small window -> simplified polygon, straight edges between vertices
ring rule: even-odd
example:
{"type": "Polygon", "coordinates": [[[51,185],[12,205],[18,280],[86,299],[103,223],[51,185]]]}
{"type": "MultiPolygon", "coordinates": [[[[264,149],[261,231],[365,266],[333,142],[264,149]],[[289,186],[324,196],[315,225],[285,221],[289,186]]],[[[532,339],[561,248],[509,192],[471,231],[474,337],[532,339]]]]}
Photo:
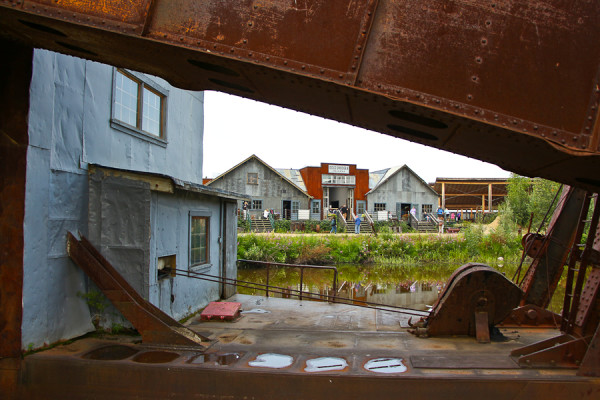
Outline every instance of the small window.
{"type": "Polygon", "coordinates": [[[176,255],[170,255],[168,256],[159,257],[157,263],[157,279],[159,280],[176,276],[176,255]]]}
{"type": "Polygon", "coordinates": [[[247,172],[247,183],[250,184],[254,185],[258,185],[258,173],[249,172],[248,174],[247,172]]]}
{"type": "Polygon", "coordinates": [[[318,200],[313,200],[311,203],[311,212],[314,214],[320,214],[320,201],[318,200]]]}
{"type": "Polygon", "coordinates": [[[385,211],[386,209],[386,203],[374,203],[374,211],[385,211]]]}
{"type": "Polygon", "coordinates": [[[255,210],[262,210],[263,208],[262,204],[262,200],[252,200],[252,209],[255,210]]]}
{"type": "Polygon", "coordinates": [[[114,76],[112,126],[127,133],[131,133],[135,136],[142,134],[164,140],[166,136],[165,130],[166,98],[167,91],[148,79],[144,75],[117,69],[114,76]]]}
{"type": "Polygon", "coordinates": [[[210,217],[204,216],[196,216],[192,215],[190,219],[190,231],[189,260],[190,266],[195,266],[209,263],[209,229],[210,217]]]}
{"type": "Polygon", "coordinates": [[[422,207],[422,214],[431,213],[433,212],[433,205],[429,204],[423,204],[422,207]]]}

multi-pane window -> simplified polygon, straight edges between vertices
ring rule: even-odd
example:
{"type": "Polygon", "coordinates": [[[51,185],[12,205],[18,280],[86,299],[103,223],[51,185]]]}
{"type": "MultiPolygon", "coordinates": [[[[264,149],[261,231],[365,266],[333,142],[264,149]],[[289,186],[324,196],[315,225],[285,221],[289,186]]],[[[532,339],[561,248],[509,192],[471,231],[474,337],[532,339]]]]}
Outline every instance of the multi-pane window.
{"type": "Polygon", "coordinates": [[[190,266],[194,266],[209,263],[209,224],[210,218],[205,216],[191,216],[190,221],[190,266]]]}
{"type": "Polygon", "coordinates": [[[422,207],[422,214],[431,213],[432,213],[433,209],[433,205],[429,204],[423,204],[422,207]]]}
{"type": "Polygon", "coordinates": [[[318,200],[312,200],[311,203],[311,212],[314,214],[320,214],[320,201],[318,200]]]}
{"type": "Polygon", "coordinates": [[[252,209],[255,210],[261,210],[263,209],[262,204],[262,200],[252,200],[252,209]]]}
{"type": "Polygon", "coordinates": [[[351,185],[355,185],[356,183],[356,177],[352,175],[333,175],[323,174],[322,177],[322,184],[336,184],[351,185]]]}
{"type": "Polygon", "coordinates": [[[385,211],[386,209],[386,203],[374,203],[374,211],[385,211]]]}
{"type": "Polygon", "coordinates": [[[257,185],[258,183],[258,173],[248,172],[247,175],[247,182],[248,184],[257,185]]]}
{"type": "Polygon", "coordinates": [[[157,85],[153,86],[151,82],[144,80],[139,77],[120,69],[115,72],[114,94],[113,103],[113,119],[118,122],[126,125],[134,130],[160,138],[165,138],[164,125],[164,121],[166,97],[165,93],[159,89],[157,85]]]}

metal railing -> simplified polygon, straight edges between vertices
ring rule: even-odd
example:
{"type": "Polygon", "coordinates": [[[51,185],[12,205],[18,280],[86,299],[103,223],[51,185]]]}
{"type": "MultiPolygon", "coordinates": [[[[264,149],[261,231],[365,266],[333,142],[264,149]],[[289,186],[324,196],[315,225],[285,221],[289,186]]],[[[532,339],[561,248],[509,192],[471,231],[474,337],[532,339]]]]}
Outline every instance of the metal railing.
{"type": "MultiPolygon", "coordinates": [[[[251,264],[261,265],[266,267],[266,286],[264,284],[265,296],[269,298],[269,288],[279,288],[269,284],[270,278],[270,267],[272,266],[294,268],[300,268],[300,289],[298,295],[300,301],[303,297],[303,291],[304,269],[312,269],[329,270],[333,271],[333,280],[332,285],[333,293],[337,293],[337,286],[338,272],[336,267],[332,266],[317,266],[313,265],[291,264],[279,263],[241,259],[237,259],[236,264],[241,262],[251,264]]],[[[335,302],[335,299],[330,300],[335,302]]]]}
{"type": "MultiPolygon", "coordinates": [[[[336,296],[338,291],[332,291],[333,295],[329,294],[321,294],[309,292],[303,292],[309,295],[307,298],[313,300],[320,298],[325,299],[329,302],[337,303],[390,312],[393,312],[421,317],[429,314],[421,310],[398,306],[355,299],[350,299],[336,296]]],[[[186,269],[175,269],[175,275],[195,279],[252,289],[267,290],[267,285],[258,283],[229,278],[193,271],[186,269]]],[[[292,293],[298,293],[298,296],[302,296],[303,290],[287,289],[274,286],[270,286],[272,292],[284,295],[292,293]]],[[[290,266],[297,266],[290,264],[284,264],[290,266]]],[[[255,262],[251,260],[243,260],[247,261],[255,262]]],[[[314,266],[304,266],[307,267],[316,267],[314,266]]],[[[269,263],[273,265],[278,263],[269,263]]]]}
{"type": "Polygon", "coordinates": [[[341,221],[344,225],[347,230],[348,223],[347,225],[347,221],[343,216],[343,215],[339,209],[334,209],[333,212],[336,216],[337,217],[337,221],[339,222],[341,221]]]}
{"type": "Polygon", "coordinates": [[[270,211],[268,214],[268,219],[271,225],[272,230],[274,231],[275,227],[275,222],[273,214],[270,211]]]}

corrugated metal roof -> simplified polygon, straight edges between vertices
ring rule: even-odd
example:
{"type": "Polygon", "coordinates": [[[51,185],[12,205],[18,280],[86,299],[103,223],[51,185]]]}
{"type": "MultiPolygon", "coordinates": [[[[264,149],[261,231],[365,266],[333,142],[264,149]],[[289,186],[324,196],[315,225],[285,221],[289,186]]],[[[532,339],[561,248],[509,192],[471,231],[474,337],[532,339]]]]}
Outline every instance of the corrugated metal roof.
{"type": "Polygon", "coordinates": [[[292,182],[306,192],[306,186],[304,181],[299,170],[293,169],[276,169],[277,171],[278,172],[292,182]]]}

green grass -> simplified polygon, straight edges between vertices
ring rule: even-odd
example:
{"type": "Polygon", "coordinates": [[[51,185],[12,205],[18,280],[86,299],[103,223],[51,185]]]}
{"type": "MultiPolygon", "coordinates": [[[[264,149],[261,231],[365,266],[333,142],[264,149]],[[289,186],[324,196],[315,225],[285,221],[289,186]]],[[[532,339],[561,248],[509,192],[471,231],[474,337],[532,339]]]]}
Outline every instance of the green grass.
{"type": "Polygon", "coordinates": [[[520,259],[521,251],[520,238],[515,234],[484,233],[480,228],[473,226],[456,235],[435,235],[409,234],[397,235],[390,233],[383,233],[377,236],[364,235],[350,236],[322,235],[287,235],[283,234],[265,235],[246,234],[238,236],[238,259],[246,259],[286,263],[331,265],[329,264],[372,264],[394,266],[416,263],[440,262],[455,264],[462,264],[468,262],[496,263],[500,256],[505,264],[516,263],[520,259]]]}

